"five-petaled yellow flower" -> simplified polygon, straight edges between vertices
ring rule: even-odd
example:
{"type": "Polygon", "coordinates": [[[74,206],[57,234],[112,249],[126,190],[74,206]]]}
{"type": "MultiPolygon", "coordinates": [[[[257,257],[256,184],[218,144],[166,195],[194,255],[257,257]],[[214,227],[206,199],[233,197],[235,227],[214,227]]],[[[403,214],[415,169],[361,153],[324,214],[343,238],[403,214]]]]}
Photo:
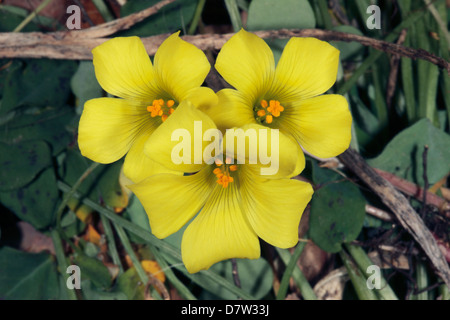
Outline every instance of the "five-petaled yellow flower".
{"type": "MultiPolygon", "coordinates": [[[[174,233],[195,217],[184,232],[181,247],[183,261],[188,271],[192,273],[208,268],[216,262],[231,258],[244,258],[255,259],[260,256],[259,237],[275,246],[286,248],[294,246],[298,240],[298,227],[301,216],[312,195],[313,191],[310,184],[289,178],[298,174],[303,169],[304,159],[299,159],[298,153],[289,151],[297,145],[294,140],[280,133],[278,141],[267,140],[267,144],[275,143],[279,151],[279,171],[273,175],[261,175],[262,162],[252,164],[233,161],[240,156],[237,151],[222,150],[221,154],[212,152],[200,163],[195,163],[195,155],[191,153],[191,162],[176,164],[172,161],[172,152],[178,142],[171,141],[172,133],[178,129],[185,129],[191,137],[201,134],[202,138],[208,130],[217,128],[215,124],[207,115],[196,108],[188,101],[182,101],[177,112],[172,115],[175,121],[159,127],[147,141],[145,152],[156,161],[172,169],[193,174],[183,176],[170,173],[163,173],[152,176],[130,187],[140,200],[146,210],[153,234],[159,238],[164,238],[174,233]],[[195,132],[195,121],[202,122],[202,132],[195,132]]],[[[241,129],[245,130],[274,130],[257,124],[250,124],[241,129]]],[[[205,155],[208,143],[203,141],[200,154],[205,155]]]]}
{"type": "Polygon", "coordinates": [[[175,113],[180,102],[186,99],[190,100],[195,106],[200,107],[204,104],[213,104],[217,102],[217,96],[210,88],[200,87],[210,69],[210,65],[204,53],[193,45],[184,41],[175,33],[166,39],[161,45],[155,55],[153,65],[141,40],[137,37],[119,37],[107,41],[93,50],[93,61],[97,80],[105,91],[119,98],[107,97],[90,100],[86,103],[80,120],[78,142],[82,154],[94,161],[101,163],[111,163],[120,159],[126,154],[123,170],[125,175],[133,181],[137,182],[155,173],[168,171],[147,157],[143,151],[146,141],[161,124],[171,122],[171,115],[175,113]]]}
{"type": "MultiPolygon", "coordinates": [[[[221,129],[240,127],[246,124],[255,123],[278,129],[283,133],[291,135],[305,151],[320,158],[327,158],[337,156],[348,148],[351,140],[351,125],[352,119],[346,99],[342,95],[324,94],[336,81],[339,57],[339,51],[327,43],[314,38],[290,38],[276,67],[272,51],[263,39],[242,29],[223,46],[216,60],[215,68],[234,89],[224,89],[218,92],[220,103],[204,110],[221,129]]],[[[300,156],[304,156],[299,147],[300,156]]]]}

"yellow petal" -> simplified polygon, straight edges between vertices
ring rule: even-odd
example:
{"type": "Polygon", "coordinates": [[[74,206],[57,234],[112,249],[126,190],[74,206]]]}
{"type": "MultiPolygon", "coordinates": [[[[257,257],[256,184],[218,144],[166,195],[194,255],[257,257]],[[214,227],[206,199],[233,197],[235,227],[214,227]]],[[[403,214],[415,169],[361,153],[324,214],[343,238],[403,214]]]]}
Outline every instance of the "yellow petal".
{"type": "Polygon", "coordinates": [[[158,95],[159,91],[155,83],[155,73],[151,61],[141,40],[137,37],[118,37],[107,41],[92,50],[93,56],[93,62],[97,79],[104,90],[113,95],[123,98],[141,101],[149,103],[158,95]]]}
{"type": "Polygon", "coordinates": [[[215,184],[214,177],[211,172],[211,168],[209,166],[194,175],[183,176],[170,174],[160,174],[152,176],[137,184],[130,185],[129,187],[138,198],[144,207],[148,216],[151,229],[153,234],[159,238],[164,238],[176,232],[192,218],[201,209],[210,193],[211,186],[215,184]]]}
{"type": "Polygon", "coordinates": [[[254,116],[253,107],[249,99],[240,92],[233,89],[222,89],[217,93],[218,99],[218,104],[211,104],[205,108],[201,108],[216,124],[219,129],[223,131],[226,129],[234,127],[241,127],[250,123],[256,123],[254,116]]]}
{"type": "Polygon", "coordinates": [[[207,87],[197,87],[188,91],[183,99],[183,100],[187,100],[191,102],[195,107],[201,110],[209,108],[218,104],[218,97],[215,92],[211,89],[207,87]]]}
{"type": "Polygon", "coordinates": [[[151,125],[145,106],[137,102],[115,98],[99,98],[87,101],[80,119],[78,133],[78,141],[81,152],[84,156],[94,161],[101,163],[111,163],[116,161],[123,157],[129,150],[139,133],[151,125]]]}
{"type": "Polygon", "coordinates": [[[328,43],[314,38],[291,38],[284,49],[281,57],[276,68],[274,87],[270,90],[272,95],[281,99],[284,103],[313,97],[326,92],[336,82],[339,58],[339,51],[328,43]]]}
{"type": "Polygon", "coordinates": [[[155,55],[154,62],[155,71],[158,78],[158,84],[178,101],[185,99],[186,95],[190,89],[201,86],[209,71],[211,66],[204,53],[199,49],[193,45],[183,40],[178,36],[179,32],[177,32],[168,37],[161,45],[158,49],[155,55]]]}
{"type": "Polygon", "coordinates": [[[140,132],[133,145],[126,156],[123,167],[124,175],[132,181],[132,182],[137,183],[152,175],[160,173],[164,173],[183,174],[179,172],[171,170],[165,167],[159,163],[148,157],[144,152],[144,148],[147,141],[155,129],[151,128],[144,132],[140,132]]]}
{"type": "Polygon", "coordinates": [[[297,143],[292,137],[284,134],[278,129],[274,129],[257,124],[249,124],[239,128],[228,129],[225,135],[223,143],[226,155],[234,158],[236,162],[248,165],[254,169],[255,174],[261,175],[265,178],[269,179],[288,178],[298,175],[305,168],[305,160],[304,155],[297,143]]]}
{"type": "Polygon", "coordinates": [[[294,179],[263,179],[254,175],[249,171],[244,169],[240,175],[242,200],[243,209],[252,227],[260,238],[269,243],[275,246],[283,248],[293,247],[298,241],[298,227],[304,210],[311,199],[313,190],[310,184],[294,179]]]}
{"type": "Polygon", "coordinates": [[[351,138],[351,127],[352,119],[346,99],[340,95],[323,95],[313,98],[298,102],[293,107],[286,110],[285,116],[280,123],[280,129],[285,132],[290,132],[302,147],[307,151],[313,155],[322,158],[334,157],[345,151],[349,146],[351,138]]]}
{"type": "Polygon", "coordinates": [[[222,48],[218,55],[215,66],[217,70],[228,83],[248,97],[253,103],[265,93],[270,86],[274,76],[275,67],[274,58],[271,50],[264,40],[251,33],[242,29],[228,40],[222,48]]]}
{"type": "Polygon", "coordinates": [[[201,212],[187,228],[183,235],[181,248],[183,261],[187,269],[190,273],[194,273],[204,269],[208,269],[214,263],[231,258],[240,258],[257,259],[260,255],[260,247],[258,238],[243,213],[240,206],[240,197],[236,183],[231,183],[226,189],[217,184],[201,212]]]}
{"type": "Polygon", "coordinates": [[[205,132],[210,129],[216,129],[214,122],[204,113],[196,108],[189,101],[184,100],[177,108],[173,114],[164,122],[155,131],[148,140],[144,150],[145,154],[169,169],[184,172],[195,172],[200,170],[205,166],[203,154],[205,149],[211,142],[202,140],[205,132]]]}

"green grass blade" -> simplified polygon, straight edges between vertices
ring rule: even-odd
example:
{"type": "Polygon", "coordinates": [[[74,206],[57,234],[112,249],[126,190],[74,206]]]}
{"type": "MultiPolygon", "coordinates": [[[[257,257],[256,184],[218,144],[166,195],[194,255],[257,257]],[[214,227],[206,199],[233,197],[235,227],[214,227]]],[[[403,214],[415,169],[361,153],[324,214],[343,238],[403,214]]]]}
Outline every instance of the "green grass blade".
{"type": "Polygon", "coordinates": [[[242,22],[238,6],[236,2],[236,0],[225,0],[225,4],[230,17],[231,23],[235,32],[237,32],[243,27],[242,22]]]}
{"type": "MultiPolygon", "coordinates": [[[[291,275],[299,288],[305,300],[317,300],[317,297],[314,292],[308,281],[302,272],[296,264],[297,259],[290,254],[288,250],[279,248],[276,249],[282,260],[288,267],[293,269],[288,272],[287,268],[283,277],[290,277],[291,275]]],[[[300,243],[295,250],[299,250],[295,253],[300,256],[302,247],[300,243]]],[[[282,294],[279,294],[281,298],[282,294]]]]}
{"type": "Polygon", "coordinates": [[[107,244],[109,253],[112,259],[113,263],[119,267],[119,274],[121,274],[124,272],[122,264],[118,253],[116,244],[115,242],[113,230],[112,230],[110,221],[103,215],[100,215],[100,216],[102,223],[103,228],[106,236],[107,244]]]}
{"type": "MultiPolygon", "coordinates": [[[[368,268],[374,264],[370,259],[366,253],[361,247],[349,244],[344,245],[356,263],[362,273],[364,273],[367,278],[372,274],[368,274],[367,271],[368,268]]],[[[398,298],[383,276],[381,276],[380,283],[380,289],[374,289],[379,296],[383,300],[398,300],[398,298]]]]}
{"type": "Polygon", "coordinates": [[[56,257],[60,273],[61,273],[63,279],[65,280],[63,286],[67,288],[67,295],[68,299],[73,300],[77,300],[76,291],[75,293],[74,289],[69,289],[66,284],[66,282],[69,276],[70,275],[66,273],[68,266],[62,245],[61,237],[60,236],[57,230],[52,230],[51,232],[51,236],[55,250],[56,257]]]}
{"type": "Polygon", "coordinates": [[[330,14],[328,8],[327,0],[318,0],[317,2],[320,12],[325,29],[331,30],[333,27],[333,26],[330,14]]]}
{"type": "Polygon", "coordinates": [[[197,5],[195,13],[190,26],[189,27],[188,33],[189,35],[193,35],[197,29],[197,28],[199,24],[206,0],[199,0],[198,4],[197,5]]]}
{"type": "Polygon", "coordinates": [[[52,0],[44,0],[39,6],[22,21],[13,31],[14,32],[19,32],[38,15],[38,13],[44,9],[47,5],[49,5],[52,0]]]}
{"type": "Polygon", "coordinates": [[[357,295],[360,300],[379,300],[377,296],[373,291],[368,288],[366,283],[366,279],[362,273],[359,269],[354,263],[351,258],[344,250],[340,250],[339,254],[343,263],[346,268],[357,295]]]}
{"type": "MultiPolygon", "coordinates": [[[[412,124],[416,119],[416,104],[414,84],[413,69],[413,64],[411,59],[407,58],[401,58],[401,71],[402,87],[405,100],[406,110],[407,119],[409,124],[412,124]]],[[[405,46],[409,46],[409,34],[405,41],[405,46]]]]}
{"type": "MultiPolygon", "coordinates": [[[[342,95],[347,92],[355,85],[358,80],[378,59],[384,53],[380,51],[373,51],[364,61],[354,72],[350,78],[342,84],[337,93],[342,95]]],[[[411,26],[424,16],[426,12],[425,8],[424,8],[415,12],[410,15],[399,24],[384,40],[388,42],[394,41],[402,30],[411,26]]],[[[443,0],[436,1],[439,3],[443,2],[443,0]]]]}
{"type": "Polygon", "coordinates": [[[183,297],[188,300],[196,300],[196,297],[192,293],[178,278],[173,271],[172,268],[166,261],[158,250],[158,249],[151,245],[150,244],[150,249],[156,260],[169,281],[177,290],[179,294],[183,297]]]}
{"type": "Polygon", "coordinates": [[[290,258],[288,263],[287,263],[285,271],[282,277],[279,289],[277,295],[276,299],[279,300],[284,300],[286,296],[289,284],[289,282],[295,267],[300,256],[306,244],[305,242],[299,242],[293,254],[290,258]]]}
{"type": "MultiPolygon", "coordinates": [[[[95,210],[106,217],[114,223],[115,223],[144,240],[146,242],[162,250],[173,258],[178,262],[182,261],[181,254],[175,247],[159,239],[141,227],[119,216],[112,211],[105,208],[93,201],[87,198],[83,198],[82,203],[95,210]]],[[[254,297],[248,294],[240,288],[236,287],[233,283],[209,270],[201,271],[201,273],[205,276],[243,299],[254,300],[254,297]]],[[[63,182],[58,181],[58,187],[64,192],[68,192],[72,189],[63,182]]],[[[187,271],[184,266],[181,266],[177,263],[174,267],[184,272],[189,276],[190,275],[187,271]]],[[[80,193],[74,193],[74,197],[81,198],[80,193]]]]}

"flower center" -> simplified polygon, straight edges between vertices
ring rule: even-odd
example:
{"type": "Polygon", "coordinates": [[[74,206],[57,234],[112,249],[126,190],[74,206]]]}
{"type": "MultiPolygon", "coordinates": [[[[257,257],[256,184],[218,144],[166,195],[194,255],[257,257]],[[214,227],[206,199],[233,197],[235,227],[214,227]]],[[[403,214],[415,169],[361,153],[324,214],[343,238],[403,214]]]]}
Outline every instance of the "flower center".
{"type": "Polygon", "coordinates": [[[265,100],[261,100],[260,105],[255,107],[256,119],[257,120],[261,123],[271,124],[273,122],[273,118],[279,117],[282,111],[283,113],[284,109],[285,108],[281,105],[279,101],[275,100],[271,100],[268,102],[265,100]]]}
{"type": "Polygon", "coordinates": [[[151,117],[153,118],[159,116],[160,116],[162,121],[164,122],[175,110],[174,109],[175,101],[173,100],[167,100],[167,102],[166,102],[162,99],[157,99],[153,101],[151,106],[147,106],[147,111],[151,113],[151,117]]]}
{"type": "Polygon", "coordinates": [[[216,167],[213,171],[213,172],[216,176],[217,180],[216,182],[221,185],[222,185],[223,188],[227,188],[229,184],[229,183],[233,183],[234,179],[231,175],[231,172],[235,172],[238,168],[236,164],[231,165],[231,158],[226,158],[225,163],[224,165],[221,160],[217,159],[215,161],[216,167]]]}

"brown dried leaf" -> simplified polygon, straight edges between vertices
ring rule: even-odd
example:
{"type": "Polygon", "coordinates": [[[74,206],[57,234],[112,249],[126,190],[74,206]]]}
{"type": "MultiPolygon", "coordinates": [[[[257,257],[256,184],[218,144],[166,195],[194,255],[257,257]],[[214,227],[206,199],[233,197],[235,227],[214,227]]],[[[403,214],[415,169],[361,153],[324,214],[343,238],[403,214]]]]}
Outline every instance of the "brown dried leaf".
{"type": "Polygon", "coordinates": [[[35,229],[32,225],[28,223],[23,221],[18,221],[17,226],[20,231],[22,235],[19,247],[21,250],[32,253],[38,253],[44,251],[48,251],[53,254],[55,254],[54,246],[51,237],[45,235],[35,229]]]}

